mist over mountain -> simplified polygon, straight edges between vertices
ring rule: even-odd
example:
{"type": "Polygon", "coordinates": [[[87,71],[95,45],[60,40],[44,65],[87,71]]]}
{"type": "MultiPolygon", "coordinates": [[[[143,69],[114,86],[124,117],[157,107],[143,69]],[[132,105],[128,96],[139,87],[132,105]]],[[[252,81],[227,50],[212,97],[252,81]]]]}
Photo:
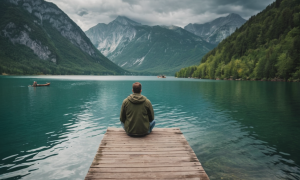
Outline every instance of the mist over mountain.
{"type": "Polygon", "coordinates": [[[0,3],[0,62],[0,72],[8,74],[123,74],[125,71],[113,63],[98,51],[80,28],[61,10],[55,4],[40,0],[5,0],[0,3]]]}
{"type": "Polygon", "coordinates": [[[101,23],[91,28],[85,32],[90,39],[94,46],[115,63],[125,69],[137,72],[163,74],[173,74],[181,68],[190,65],[198,64],[202,57],[215,46],[205,41],[200,37],[193,34],[179,27],[148,26],[133,21],[123,16],[118,16],[115,20],[107,24],[101,23]]]}
{"type": "Polygon", "coordinates": [[[208,42],[213,44],[217,44],[230,35],[238,28],[242,26],[246,21],[246,20],[241,17],[241,16],[237,14],[232,13],[227,16],[218,18],[210,22],[202,24],[191,24],[191,23],[184,27],[184,29],[192,33],[201,37],[208,42]]]}

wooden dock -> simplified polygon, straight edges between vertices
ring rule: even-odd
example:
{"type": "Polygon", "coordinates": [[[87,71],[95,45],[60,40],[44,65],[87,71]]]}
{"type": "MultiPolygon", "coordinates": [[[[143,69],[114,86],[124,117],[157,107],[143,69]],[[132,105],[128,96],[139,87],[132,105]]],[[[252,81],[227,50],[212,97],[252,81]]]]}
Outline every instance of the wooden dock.
{"type": "Polygon", "coordinates": [[[179,128],[154,128],[150,135],[143,137],[129,137],[122,128],[111,128],[109,127],[101,142],[98,150],[87,174],[85,178],[86,180],[95,179],[120,179],[124,180],[128,179],[169,179],[210,180],[200,163],[191,147],[189,145],[179,128]]]}

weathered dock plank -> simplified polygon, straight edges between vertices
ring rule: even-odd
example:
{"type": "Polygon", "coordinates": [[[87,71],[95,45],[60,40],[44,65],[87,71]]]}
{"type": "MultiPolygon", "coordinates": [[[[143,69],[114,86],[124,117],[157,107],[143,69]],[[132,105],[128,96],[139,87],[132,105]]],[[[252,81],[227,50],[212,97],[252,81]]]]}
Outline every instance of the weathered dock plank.
{"type": "Polygon", "coordinates": [[[143,137],[131,137],[126,134],[122,128],[108,128],[106,133],[103,138],[97,151],[95,157],[85,178],[86,180],[99,179],[105,180],[120,179],[126,180],[127,179],[167,179],[210,180],[191,147],[189,145],[179,128],[155,128],[150,135],[143,137]]]}

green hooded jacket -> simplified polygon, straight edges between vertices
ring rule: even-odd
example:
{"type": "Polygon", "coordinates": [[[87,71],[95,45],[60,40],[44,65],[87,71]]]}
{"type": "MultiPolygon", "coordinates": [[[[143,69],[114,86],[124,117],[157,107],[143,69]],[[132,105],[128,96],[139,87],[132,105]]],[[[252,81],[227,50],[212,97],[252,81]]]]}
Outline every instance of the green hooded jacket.
{"type": "Polygon", "coordinates": [[[121,109],[120,117],[120,121],[124,123],[125,125],[125,130],[127,134],[132,135],[143,135],[148,134],[148,129],[149,131],[150,124],[154,119],[154,113],[152,105],[150,101],[144,96],[139,93],[133,93],[124,100],[121,109]]]}

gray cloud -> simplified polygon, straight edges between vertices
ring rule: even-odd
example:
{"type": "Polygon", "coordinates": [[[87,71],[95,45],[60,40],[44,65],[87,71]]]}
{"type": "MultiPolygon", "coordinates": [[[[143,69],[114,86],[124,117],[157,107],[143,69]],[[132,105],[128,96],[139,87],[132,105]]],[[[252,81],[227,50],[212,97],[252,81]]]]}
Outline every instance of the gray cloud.
{"type": "Polygon", "coordinates": [[[272,0],[208,0],[133,0],[84,0],[86,1],[78,0],[46,0],[55,4],[60,8],[85,31],[99,23],[108,23],[114,20],[118,15],[125,16],[144,25],[174,25],[183,27],[189,23],[203,23],[208,22],[222,16],[226,16],[230,13],[236,13],[247,19],[263,10],[275,0],[272,0]]]}
{"type": "Polygon", "coordinates": [[[82,9],[77,12],[77,13],[79,16],[83,16],[88,14],[88,11],[86,9],[82,9]]]}

